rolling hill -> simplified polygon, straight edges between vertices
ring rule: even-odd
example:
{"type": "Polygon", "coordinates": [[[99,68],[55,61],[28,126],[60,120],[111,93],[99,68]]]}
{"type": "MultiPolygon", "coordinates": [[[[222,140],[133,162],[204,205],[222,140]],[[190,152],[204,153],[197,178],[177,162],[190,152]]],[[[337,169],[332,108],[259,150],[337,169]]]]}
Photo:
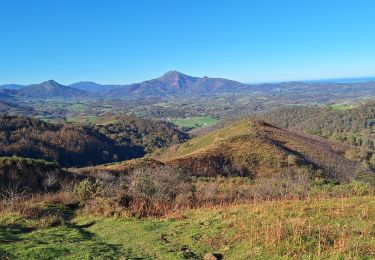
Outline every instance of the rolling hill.
{"type": "Polygon", "coordinates": [[[188,138],[188,135],[181,132],[171,125],[157,121],[124,116],[111,119],[111,122],[107,122],[96,126],[85,126],[70,124],[52,124],[36,119],[23,116],[16,116],[2,115],[0,118],[0,156],[15,156],[26,157],[36,159],[43,159],[56,162],[65,167],[94,165],[119,161],[142,157],[147,153],[165,146],[183,142],[188,138]]]}
{"type": "Polygon", "coordinates": [[[35,113],[34,109],[31,107],[30,107],[23,105],[17,104],[12,102],[0,101],[0,113],[4,114],[13,115],[31,115],[35,113]]]}
{"type": "Polygon", "coordinates": [[[251,118],[247,118],[228,126],[194,138],[182,144],[170,147],[161,152],[154,153],[152,157],[146,160],[140,160],[115,164],[108,166],[100,166],[85,170],[84,172],[94,171],[129,172],[138,165],[154,166],[161,163],[168,166],[185,171],[195,176],[215,177],[220,176],[249,176],[253,178],[265,177],[284,172],[291,172],[298,173],[302,171],[318,176],[345,182],[353,178],[358,170],[368,171],[359,164],[346,159],[344,155],[349,146],[336,142],[276,127],[262,121],[258,121],[251,118]]]}
{"type": "Polygon", "coordinates": [[[176,147],[171,148],[159,157],[166,163],[179,166],[188,169],[196,175],[212,176],[223,175],[241,175],[262,176],[288,170],[294,171],[303,166],[311,167],[322,171],[326,177],[344,181],[353,177],[359,166],[345,158],[344,154],[348,147],[342,144],[272,126],[264,122],[247,118],[229,126],[198,137],[176,147]]]}
{"type": "Polygon", "coordinates": [[[0,89],[16,90],[18,90],[26,86],[22,85],[16,84],[6,84],[4,85],[0,85],[0,89]]]}
{"type": "Polygon", "coordinates": [[[16,100],[17,92],[16,90],[2,89],[0,89],[0,100],[7,101],[14,101],[16,100]]]}
{"type": "Polygon", "coordinates": [[[46,99],[47,98],[72,99],[83,98],[88,96],[88,92],[81,90],[62,85],[53,80],[49,80],[38,84],[30,85],[21,89],[17,91],[17,95],[24,98],[46,99]]]}

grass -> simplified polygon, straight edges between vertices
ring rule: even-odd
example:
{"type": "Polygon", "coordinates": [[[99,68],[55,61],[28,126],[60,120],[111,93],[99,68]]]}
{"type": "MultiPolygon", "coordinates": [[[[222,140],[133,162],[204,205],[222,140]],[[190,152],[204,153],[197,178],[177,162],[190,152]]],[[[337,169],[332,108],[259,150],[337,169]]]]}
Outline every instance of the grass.
{"type": "Polygon", "coordinates": [[[221,129],[215,130],[205,135],[194,138],[185,143],[180,145],[175,153],[174,151],[173,157],[176,157],[188,155],[191,153],[195,153],[201,150],[206,150],[212,147],[216,147],[218,142],[223,140],[227,140],[234,136],[248,134],[252,134],[253,132],[251,128],[251,123],[247,120],[242,120],[228,127],[221,129]]]}
{"type": "Polygon", "coordinates": [[[191,128],[198,128],[207,127],[216,124],[219,120],[215,118],[208,116],[204,116],[206,117],[200,117],[184,118],[180,118],[172,120],[172,122],[178,126],[182,127],[191,128]]]}
{"type": "Polygon", "coordinates": [[[69,107],[70,110],[77,112],[83,112],[87,107],[87,105],[82,103],[72,103],[69,107]]]}
{"type": "Polygon", "coordinates": [[[338,103],[338,104],[331,105],[331,107],[332,109],[342,111],[352,109],[355,107],[353,104],[338,103]]]}
{"type": "Polygon", "coordinates": [[[80,215],[58,227],[38,228],[33,221],[2,215],[0,219],[0,258],[45,259],[98,259],[118,258],[129,259],[201,259],[207,252],[220,253],[227,259],[320,259],[373,259],[375,255],[375,196],[365,196],[363,197],[335,198],[312,198],[305,200],[268,201],[241,205],[180,211],[164,218],[154,219],[142,219],[119,217],[108,218],[80,215]]]}
{"type": "Polygon", "coordinates": [[[67,122],[82,123],[96,123],[98,119],[98,117],[96,116],[78,116],[76,117],[69,117],[67,118],[67,122]]]}

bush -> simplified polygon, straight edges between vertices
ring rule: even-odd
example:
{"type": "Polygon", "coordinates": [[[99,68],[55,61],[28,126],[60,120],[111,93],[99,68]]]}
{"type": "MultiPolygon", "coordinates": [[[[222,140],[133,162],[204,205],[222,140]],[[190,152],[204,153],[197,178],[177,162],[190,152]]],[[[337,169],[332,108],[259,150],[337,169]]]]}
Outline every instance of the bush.
{"type": "Polygon", "coordinates": [[[166,167],[154,168],[155,169],[149,168],[138,170],[126,178],[125,188],[126,190],[126,197],[125,202],[133,214],[140,215],[159,215],[164,214],[168,211],[192,204],[193,196],[193,187],[188,175],[172,167],[164,166],[166,167]]]}
{"type": "Polygon", "coordinates": [[[358,196],[361,196],[369,194],[371,192],[371,188],[369,184],[361,181],[355,180],[354,180],[348,184],[351,194],[358,196]]]}
{"type": "Polygon", "coordinates": [[[74,187],[74,191],[73,192],[80,205],[84,206],[85,205],[99,195],[101,191],[102,190],[100,185],[91,181],[87,179],[80,182],[74,187]]]}

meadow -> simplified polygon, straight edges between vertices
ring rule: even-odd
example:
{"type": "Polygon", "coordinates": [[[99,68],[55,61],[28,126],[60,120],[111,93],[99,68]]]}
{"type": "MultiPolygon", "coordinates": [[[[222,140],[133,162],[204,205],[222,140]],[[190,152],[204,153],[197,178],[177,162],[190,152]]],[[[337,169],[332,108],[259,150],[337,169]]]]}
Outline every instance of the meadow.
{"type": "Polygon", "coordinates": [[[13,213],[3,214],[0,218],[0,258],[39,259],[106,259],[110,258],[131,259],[201,259],[210,252],[226,259],[312,259],[332,258],[337,259],[372,259],[375,255],[375,197],[371,195],[359,196],[331,198],[327,197],[312,197],[305,199],[253,202],[238,205],[222,206],[180,210],[159,218],[138,218],[123,216],[107,217],[83,214],[68,208],[44,205],[50,212],[50,216],[57,212],[62,219],[62,223],[58,225],[53,222],[47,225],[39,220],[22,217],[13,213]]]}
{"type": "Polygon", "coordinates": [[[207,127],[216,124],[219,120],[210,116],[205,116],[203,117],[199,117],[183,118],[173,119],[172,122],[176,125],[181,127],[192,128],[196,128],[207,127]]]}
{"type": "Polygon", "coordinates": [[[332,105],[331,106],[332,109],[342,111],[352,109],[355,107],[353,104],[339,103],[332,105]]]}

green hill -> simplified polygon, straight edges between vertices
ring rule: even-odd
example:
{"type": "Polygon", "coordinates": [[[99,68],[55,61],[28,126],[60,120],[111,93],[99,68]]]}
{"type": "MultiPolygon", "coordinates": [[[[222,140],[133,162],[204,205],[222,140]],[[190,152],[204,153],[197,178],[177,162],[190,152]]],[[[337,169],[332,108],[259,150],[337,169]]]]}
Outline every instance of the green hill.
{"type": "MultiPolygon", "coordinates": [[[[350,147],[344,144],[272,126],[264,122],[248,118],[228,126],[194,138],[182,144],[173,146],[153,154],[151,158],[166,165],[183,170],[191,175],[211,177],[220,176],[245,176],[253,178],[264,177],[283,172],[297,172],[301,170],[310,171],[317,176],[329,178],[344,182],[354,178],[358,172],[369,171],[357,163],[345,158],[345,153],[350,147]]],[[[130,168],[128,162],[123,163],[94,167],[102,170],[126,172],[135,167],[133,162],[130,168]]],[[[142,166],[141,161],[135,162],[142,166]]]]}
{"type": "Polygon", "coordinates": [[[170,148],[160,155],[155,157],[168,164],[188,169],[195,175],[209,176],[226,175],[238,175],[263,176],[279,172],[297,169],[303,167],[307,167],[322,171],[326,176],[341,180],[350,179],[360,167],[355,163],[348,160],[344,155],[349,146],[324,139],[282,129],[263,122],[250,119],[244,119],[229,126],[195,138],[183,144],[170,148]]]}

